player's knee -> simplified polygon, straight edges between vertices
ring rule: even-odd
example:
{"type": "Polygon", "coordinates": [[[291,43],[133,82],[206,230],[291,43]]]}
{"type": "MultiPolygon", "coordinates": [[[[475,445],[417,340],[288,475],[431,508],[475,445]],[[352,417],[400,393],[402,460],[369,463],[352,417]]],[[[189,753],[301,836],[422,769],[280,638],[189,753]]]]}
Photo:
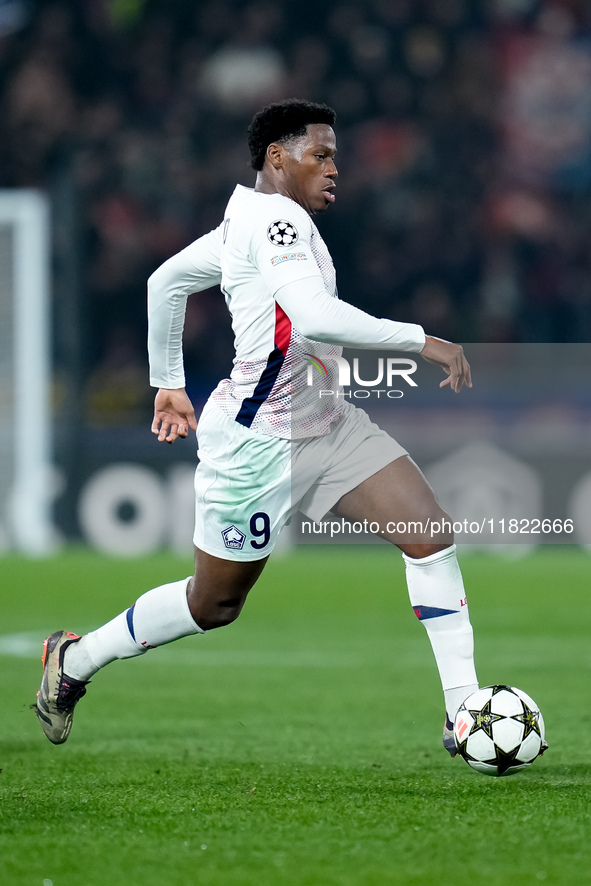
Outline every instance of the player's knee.
{"type": "Polygon", "coordinates": [[[409,557],[412,559],[421,559],[437,553],[450,547],[450,543],[424,543],[418,542],[414,544],[403,544],[398,547],[409,557]]]}
{"type": "Polygon", "coordinates": [[[222,612],[213,612],[206,614],[196,616],[198,617],[193,616],[196,622],[203,631],[210,631],[214,629],[226,626],[235,621],[239,614],[239,611],[234,613],[230,612],[220,613],[222,612]]]}
{"type": "Polygon", "coordinates": [[[188,601],[191,614],[196,623],[205,631],[208,631],[229,625],[239,617],[244,601],[242,598],[224,598],[220,600],[209,601],[193,599],[189,595],[188,601]]]}
{"type": "Polygon", "coordinates": [[[434,500],[430,506],[417,515],[413,525],[413,531],[405,540],[405,544],[400,546],[408,556],[415,558],[427,557],[439,552],[451,546],[454,541],[453,522],[448,514],[434,500]]]}
{"type": "Polygon", "coordinates": [[[453,520],[436,502],[435,507],[431,513],[428,525],[428,543],[434,547],[433,553],[450,546],[454,541],[453,520]]]}

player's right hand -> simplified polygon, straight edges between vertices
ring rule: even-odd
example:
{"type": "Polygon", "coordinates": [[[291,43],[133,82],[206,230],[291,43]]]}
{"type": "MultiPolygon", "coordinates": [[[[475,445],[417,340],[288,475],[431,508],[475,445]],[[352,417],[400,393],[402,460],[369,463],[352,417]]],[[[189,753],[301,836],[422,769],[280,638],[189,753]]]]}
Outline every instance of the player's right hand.
{"type": "Polygon", "coordinates": [[[197,430],[197,423],[193,406],[184,389],[161,389],[156,393],[154,408],[154,417],[151,428],[152,433],[158,436],[158,441],[172,443],[179,437],[187,437],[189,428],[197,430]]]}
{"type": "Polygon", "coordinates": [[[441,366],[447,375],[446,379],[439,384],[441,388],[448,386],[457,394],[464,385],[471,388],[472,384],[470,366],[464,354],[462,346],[442,339],[427,335],[425,344],[420,355],[427,361],[441,366]]]}

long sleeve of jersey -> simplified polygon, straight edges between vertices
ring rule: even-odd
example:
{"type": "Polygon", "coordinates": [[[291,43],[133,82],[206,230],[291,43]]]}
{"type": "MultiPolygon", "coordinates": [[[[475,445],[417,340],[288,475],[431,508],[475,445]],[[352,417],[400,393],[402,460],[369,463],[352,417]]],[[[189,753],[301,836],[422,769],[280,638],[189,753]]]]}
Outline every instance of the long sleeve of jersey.
{"type": "Polygon", "coordinates": [[[221,280],[220,255],[220,242],[223,228],[221,224],[218,228],[205,235],[165,262],[148,279],[148,353],[150,369],[150,384],[155,387],[170,389],[185,387],[182,342],[187,296],[220,284],[221,280]]]}
{"type": "Polygon", "coordinates": [[[304,336],[314,341],[373,350],[386,348],[401,351],[420,352],[425,344],[425,333],[420,325],[377,318],[349,304],[327,294],[321,275],[314,275],[283,286],[275,292],[275,300],[287,315],[296,329],[304,336]]]}

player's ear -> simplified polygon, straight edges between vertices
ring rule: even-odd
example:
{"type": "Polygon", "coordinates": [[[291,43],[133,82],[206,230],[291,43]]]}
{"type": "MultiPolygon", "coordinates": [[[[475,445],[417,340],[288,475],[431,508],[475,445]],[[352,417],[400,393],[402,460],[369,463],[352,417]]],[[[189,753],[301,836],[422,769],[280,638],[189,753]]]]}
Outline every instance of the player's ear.
{"type": "Polygon", "coordinates": [[[266,153],[266,157],[274,168],[279,169],[284,163],[285,152],[284,147],[277,143],[271,143],[268,147],[266,153]]]}

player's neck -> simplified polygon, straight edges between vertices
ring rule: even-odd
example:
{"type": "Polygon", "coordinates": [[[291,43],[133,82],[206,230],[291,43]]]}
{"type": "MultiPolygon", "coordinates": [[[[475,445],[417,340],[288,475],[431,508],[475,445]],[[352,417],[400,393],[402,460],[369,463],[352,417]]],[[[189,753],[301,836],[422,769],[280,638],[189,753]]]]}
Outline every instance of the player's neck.
{"type": "Polygon", "coordinates": [[[297,203],[283,182],[279,181],[268,175],[267,175],[264,170],[257,174],[254,190],[255,192],[265,194],[279,194],[297,203]]]}

